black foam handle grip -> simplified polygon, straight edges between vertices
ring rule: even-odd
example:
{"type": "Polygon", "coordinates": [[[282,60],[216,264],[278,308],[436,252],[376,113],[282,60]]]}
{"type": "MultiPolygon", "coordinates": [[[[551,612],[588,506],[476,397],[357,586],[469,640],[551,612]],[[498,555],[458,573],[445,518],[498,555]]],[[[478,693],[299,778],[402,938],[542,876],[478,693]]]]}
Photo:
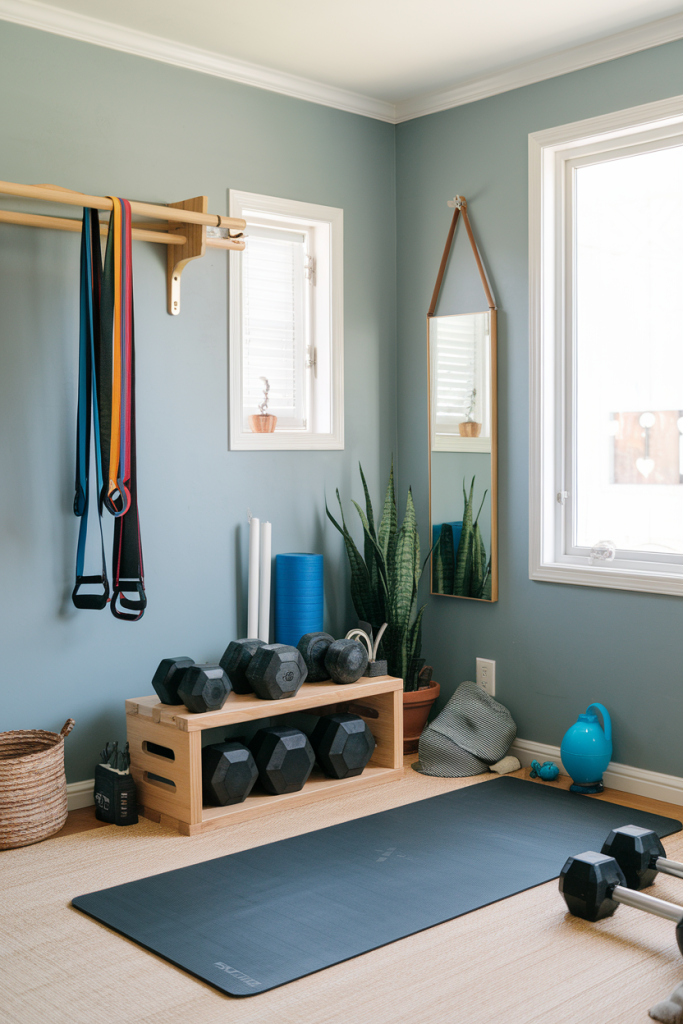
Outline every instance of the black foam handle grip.
{"type": "Polygon", "coordinates": [[[72,599],[74,606],[80,609],[101,610],[107,605],[109,597],[109,585],[105,576],[76,576],[76,583],[72,592],[72,599]],[[89,584],[99,584],[103,589],[103,594],[79,594],[80,586],[89,584]]]}

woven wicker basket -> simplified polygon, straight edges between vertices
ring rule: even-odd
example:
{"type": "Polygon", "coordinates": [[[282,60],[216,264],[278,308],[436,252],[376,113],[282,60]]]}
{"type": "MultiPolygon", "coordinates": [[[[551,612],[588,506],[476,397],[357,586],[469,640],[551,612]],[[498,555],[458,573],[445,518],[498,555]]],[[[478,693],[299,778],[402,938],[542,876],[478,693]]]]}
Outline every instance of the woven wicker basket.
{"type": "Polygon", "coordinates": [[[0,733],[0,849],[16,848],[38,842],[59,831],[64,825],[67,815],[67,797],[64,767],[64,740],[75,724],[73,719],[68,719],[60,734],[42,730],[22,730],[0,733]]]}

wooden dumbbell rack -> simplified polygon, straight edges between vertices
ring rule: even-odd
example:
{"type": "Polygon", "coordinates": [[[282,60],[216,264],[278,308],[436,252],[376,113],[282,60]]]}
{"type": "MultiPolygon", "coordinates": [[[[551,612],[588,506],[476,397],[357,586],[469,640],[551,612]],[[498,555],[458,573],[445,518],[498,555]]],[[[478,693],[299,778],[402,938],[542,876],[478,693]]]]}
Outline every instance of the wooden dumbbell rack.
{"type": "Polygon", "coordinates": [[[402,680],[384,675],[378,678],[361,678],[357,683],[340,686],[331,681],[303,685],[296,696],[278,701],[263,701],[253,694],[241,695],[232,692],[221,711],[193,714],[184,707],[160,704],[156,695],[126,700],[127,734],[131,757],[131,767],[143,816],[174,828],[186,835],[193,835],[281,809],[324,799],[337,793],[346,793],[400,778],[403,768],[402,680]],[[279,796],[267,795],[258,784],[243,803],[223,807],[203,806],[201,766],[202,731],[314,709],[320,712],[349,709],[365,719],[377,743],[372,759],[360,776],[340,780],[328,778],[316,767],[301,791],[279,796]],[[172,752],[172,758],[149,750],[150,743],[172,752]]]}

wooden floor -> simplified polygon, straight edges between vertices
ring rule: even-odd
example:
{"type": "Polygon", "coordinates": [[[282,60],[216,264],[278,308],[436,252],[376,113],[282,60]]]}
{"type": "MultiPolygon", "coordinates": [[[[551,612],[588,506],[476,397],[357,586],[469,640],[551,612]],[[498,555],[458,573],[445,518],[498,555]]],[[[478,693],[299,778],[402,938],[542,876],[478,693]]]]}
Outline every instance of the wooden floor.
{"type": "MultiPolygon", "coordinates": [[[[62,833],[45,843],[0,854],[3,899],[0,903],[0,944],[4,965],[0,977],[0,1022],[9,1024],[91,1024],[105,1013],[121,1024],[264,1024],[451,1024],[648,1024],[648,1008],[667,995],[683,978],[683,967],[671,923],[622,906],[613,918],[593,925],[568,915],[553,881],[269,992],[247,999],[233,1000],[70,908],[72,896],[219,856],[459,788],[493,780],[491,773],[461,781],[427,778],[411,771],[408,760],[403,779],[355,795],[267,816],[212,834],[188,838],[147,820],[129,828],[101,827],[91,807],[72,812],[62,833]]],[[[683,808],[613,791],[594,797],[681,818],[683,808]]],[[[659,876],[652,893],[683,904],[683,882],[659,876]]],[[[664,840],[669,856],[683,860],[683,832],[664,840]]],[[[562,778],[550,785],[566,788],[570,780],[562,778]]]]}

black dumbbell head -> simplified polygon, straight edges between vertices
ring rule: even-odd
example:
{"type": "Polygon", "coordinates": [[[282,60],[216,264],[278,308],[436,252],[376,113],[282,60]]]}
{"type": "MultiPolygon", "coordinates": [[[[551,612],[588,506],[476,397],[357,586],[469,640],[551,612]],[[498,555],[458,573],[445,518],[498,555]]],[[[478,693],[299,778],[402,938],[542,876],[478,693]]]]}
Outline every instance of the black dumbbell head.
{"type": "Polygon", "coordinates": [[[218,710],[224,705],[231,690],[231,684],[225,672],[219,665],[204,664],[190,666],[185,672],[178,688],[178,695],[189,711],[196,713],[218,710]]]}
{"type": "Polygon", "coordinates": [[[252,688],[247,679],[246,671],[256,650],[266,645],[263,640],[252,638],[246,638],[230,642],[219,663],[226,673],[232,685],[234,692],[240,694],[246,694],[252,692],[252,688]]]}
{"type": "Polygon", "coordinates": [[[229,805],[244,801],[249,794],[258,777],[258,771],[251,752],[244,744],[237,741],[228,741],[205,747],[202,751],[202,782],[204,803],[214,805],[229,805]]]}
{"type": "Polygon", "coordinates": [[[610,897],[616,885],[625,886],[625,877],[616,860],[603,854],[590,851],[568,859],[560,873],[559,888],[570,912],[574,915],[593,922],[611,916],[619,904],[610,897]]]}
{"type": "Polygon", "coordinates": [[[153,677],[152,684],[162,704],[177,705],[182,703],[182,699],[178,695],[178,688],[186,669],[194,664],[194,659],[182,656],[173,658],[166,658],[161,661],[153,677]]]}
{"type": "Polygon", "coordinates": [[[615,858],[624,874],[627,887],[638,890],[648,887],[653,883],[658,872],[655,867],[655,862],[658,857],[666,857],[666,853],[660,839],[654,831],[630,825],[611,830],[602,848],[602,853],[615,858]]]}
{"type": "Polygon", "coordinates": [[[301,790],[309,777],[315,761],[313,749],[305,733],[297,729],[281,727],[274,727],[261,730],[255,734],[251,744],[251,748],[258,771],[261,784],[267,792],[273,795],[295,792],[301,790]]]}
{"type": "Polygon", "coordinates": [[[376,745],[375,740],[367,724],[360,716],[348,713],[339,713],[320,718],[310,739],[318,762],[323,771],[331,777],[340,779],[360,775],[373,754],[376,745]]]}
{"type": "Polygon", "coordinates": [[[334,641],[334,637],[324,632],[315,632],[303,635],[296,646],[303,658],[307,668],[307,681],[312,683],[325,681],[330,677],[325,665],[325,658],[329,647],[334,641]]]}
{"type": "Polygon", "coordinates": [[[303,656],[295,647],[281,644],[271,644],[258,648],[251,659],[246,671],[246,677],[254,692],[260,699],[277,700],[294,696],[308,675],[303,656]]]}
{"type": "Polygon", "coordinates": [[[355,682],[363,675],[368,665],[368,653],[364,644],[351,639],[341,639],[335,641],[329,647],[325,659],[325,665],[328,675],[335,683],[344,684],[355,682]]]}

